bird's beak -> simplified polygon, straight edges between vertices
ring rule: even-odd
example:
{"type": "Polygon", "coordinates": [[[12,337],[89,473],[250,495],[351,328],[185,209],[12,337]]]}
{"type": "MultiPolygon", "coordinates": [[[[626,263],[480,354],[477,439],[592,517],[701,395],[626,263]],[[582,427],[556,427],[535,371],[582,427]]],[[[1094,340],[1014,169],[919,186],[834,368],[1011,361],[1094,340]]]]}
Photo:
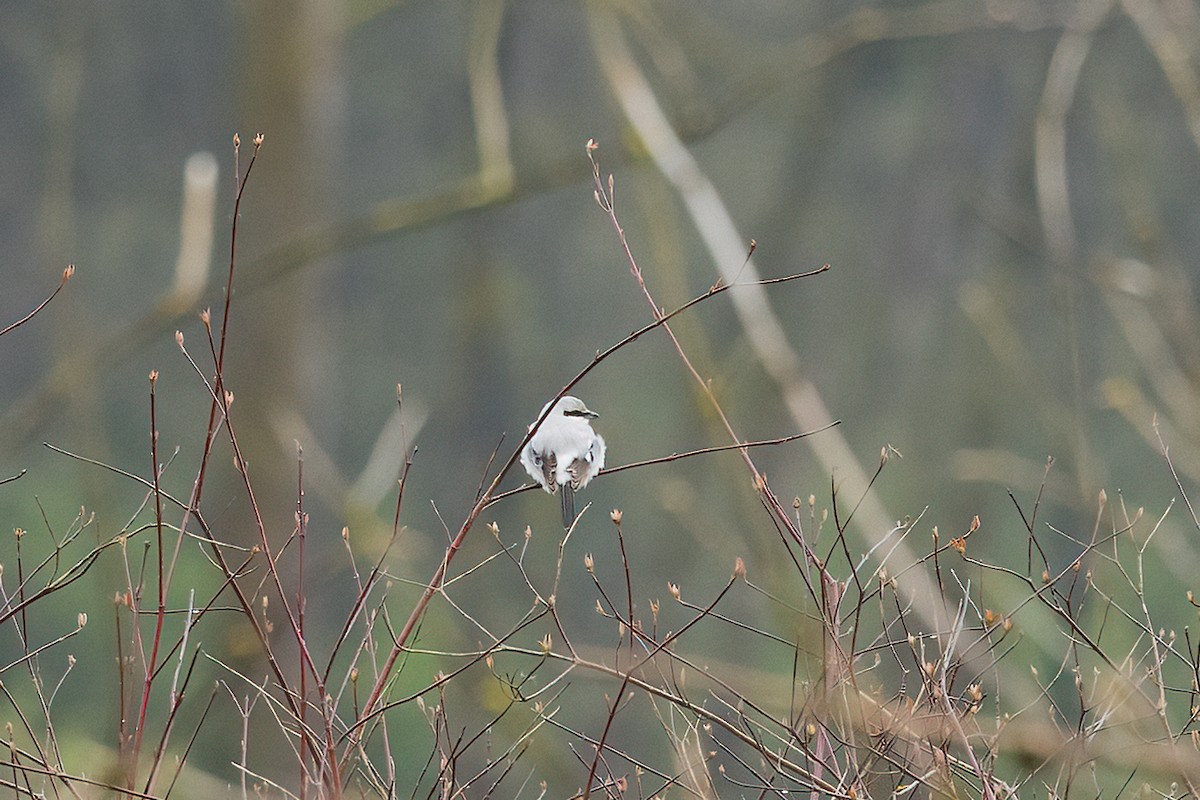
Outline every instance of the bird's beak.
{"type": "Polygon", "coordinates": [[[589,419],[595,419],[599,417],[599,414],[590,410],[585,410],[583,413],[584,416],[589,419]]]}

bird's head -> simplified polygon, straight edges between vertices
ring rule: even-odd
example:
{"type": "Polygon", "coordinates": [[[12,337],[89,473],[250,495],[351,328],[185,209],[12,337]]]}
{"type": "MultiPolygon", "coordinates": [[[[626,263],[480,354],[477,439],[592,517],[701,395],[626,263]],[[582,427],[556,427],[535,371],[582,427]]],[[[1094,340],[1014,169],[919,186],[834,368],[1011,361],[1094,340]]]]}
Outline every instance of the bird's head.
{"type": "Polygon", "coordinates": [[[599,415],[591,410],[579,399],[573,396],[564,396],[556,403],[555,412],[561,414],[566,417],[576,417],[586,419],[596,419],[599,415]]]}

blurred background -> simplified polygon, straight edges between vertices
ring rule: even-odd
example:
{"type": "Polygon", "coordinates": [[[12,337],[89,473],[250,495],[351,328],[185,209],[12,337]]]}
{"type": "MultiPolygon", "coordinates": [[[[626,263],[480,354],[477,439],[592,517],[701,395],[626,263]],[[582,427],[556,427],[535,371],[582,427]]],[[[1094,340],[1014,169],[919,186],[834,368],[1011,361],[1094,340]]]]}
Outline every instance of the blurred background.
{"type": "MultiPolygon", "coordinates": [[[[43,314],[0,340],[0,477],[29,472],[0,490],[0,527],[59,536],[82,507],[95,515],[91,541],[104,541],[137,520],[145,490],[126,478],[44,447],[43,442],[142,476],[150,475],[147,372],[157,368],[160,445],[167,489],[184,498],[195,477],[209,402],[203,382],[175,344],[176,329],[206,373],[211,370],[199,310],[221,317],[235,190],[258,130],[266,135],[242,203],[226,378],[261,509],[277,542],[293,529],[299,444],[304,452],[314,619],[334,635],[354,594],[341,528],[365,563],[378,558],[390,533],[403,454],[416,448],[390,573],[426,581],[489,469],[506,460],[539,408],[594,356],[652,318],[611,223],[596,203],[585,142],[595,138],[602,175],[614,174],[616,212],[656,302],[670,310],[716,283],[831,268],[817,277],[712,298],[679,318],[673,329],[743,439],[777,438],[841,420],[836,428],[753,455],[779,496],[856,506],[887,445],[896,450],[850,529],[864,551],[900,519],[925,514],[909,540],[913,554],[927,552],[931,528],[956,536],[979,514],[978,553],[996,563],[1023,565],[1027,533],[1008,491],[1028,510],[1042,490],[1041,520],[1088,540],[1101,491],[1159,517],[1181,493],[1161,453],[1160,434],[1188,491],[1200,475],[1200,323],[1193,294],[1200,233],[1200,7],[1186,0],[934,0],[930,2],[613,2],[312,0],[308,2],[3,4],[0,16],[0,327],[21,317],[48,294],[69,262],[79,271],[43,314]]],[[[740,555],[753,576],[776,570],[779,542],[737,454],[724,452],[600,478],[585,492],[590,509],[566,552],[576,573],[584,551],[615,557],[609,508],[623,509],[636,598],[663,596],[667,582],[717,587],[740,555]]],[[[730,441],[661,330],[606,360],[573,390],[597,410],[610,467],[730,441]]],[[[1196,611],[1183,603],[1196,526],[1177,506],[1163,525],[1152,558],[1166,623],[1185,625],[1196,611]]],[[[487,511],[510,543],[531,526],[530,571],[545,578],[557,552],[556,500],[526,491],[487,511]]],[[[253,531],[225,448],[207,494],[207,518],[230,542],[251,543],[253,531]]],[[[86,609],[100,619],[126,579],[125,562],[114,557],[59,597],[64,618],[86,609]]],[[[522,612],[530,597],[482,576],[471,592],[498,621],[522,612]]],[[[191,760],[228,782],[231,743],[214,734],[191,760]]],[[[214,620],[204,643],[255,668],[253,650],[214,620]]],[[[103,742],[115,724],[115,704],[103,704],[95,719],[74,721],[80,742],[103,742]]],[[[101,618],[75,647],[113,651],[111,623],[101,618]]],[[[196,557],[175,585],[217,586],[212,569],[196,557]]],[[[65,681],[59,707],[88,704],[90,677],[65,681]]],[[[443,620],[465,647],[479,636],[452,613],[443,620]]],[[[538,774],[563,769],[578,784],[575,763],[547,760],[538,774]]],[[[582,589],[570,598],[582,617],[595,599],[582,589]]],[[[495,544],[489,534],[469,557],[479,563],[495,544]]]]}

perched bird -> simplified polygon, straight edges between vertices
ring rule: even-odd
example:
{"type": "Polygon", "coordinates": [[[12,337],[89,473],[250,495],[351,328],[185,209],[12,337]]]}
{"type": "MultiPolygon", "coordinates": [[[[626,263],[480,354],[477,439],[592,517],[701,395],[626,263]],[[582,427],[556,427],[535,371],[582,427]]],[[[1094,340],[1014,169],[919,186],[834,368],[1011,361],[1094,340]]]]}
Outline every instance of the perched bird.
{"type": "Polygon", "coordinates": [[[522,452],[520,460],[528,474],[550,494],[561,492],[563,525],[567,529],[575,520],[574,493],[585,486],[604,466],[606,447],[603,438],[594,432],[589,421],[599,416],[576,397],[564,396],[558,400],[522,452]]]}

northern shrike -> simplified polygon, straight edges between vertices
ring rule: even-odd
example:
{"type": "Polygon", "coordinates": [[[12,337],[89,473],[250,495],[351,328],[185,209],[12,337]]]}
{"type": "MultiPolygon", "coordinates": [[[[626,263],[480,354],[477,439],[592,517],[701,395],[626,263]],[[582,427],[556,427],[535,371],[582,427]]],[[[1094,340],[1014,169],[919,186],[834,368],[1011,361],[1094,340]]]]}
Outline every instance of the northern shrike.
{"type": "Polygon", "coordinates": [[[575,519],[574,492],[584,487],[604,466],[606,447],[603,438],[594,432],[589,421],[599,416],[580,400],[572,396],[564,396],[558,400],[522,452],[520,460],[528,474],[550,494],[561,491],[563,526],[568,529],[575,519]]]}

